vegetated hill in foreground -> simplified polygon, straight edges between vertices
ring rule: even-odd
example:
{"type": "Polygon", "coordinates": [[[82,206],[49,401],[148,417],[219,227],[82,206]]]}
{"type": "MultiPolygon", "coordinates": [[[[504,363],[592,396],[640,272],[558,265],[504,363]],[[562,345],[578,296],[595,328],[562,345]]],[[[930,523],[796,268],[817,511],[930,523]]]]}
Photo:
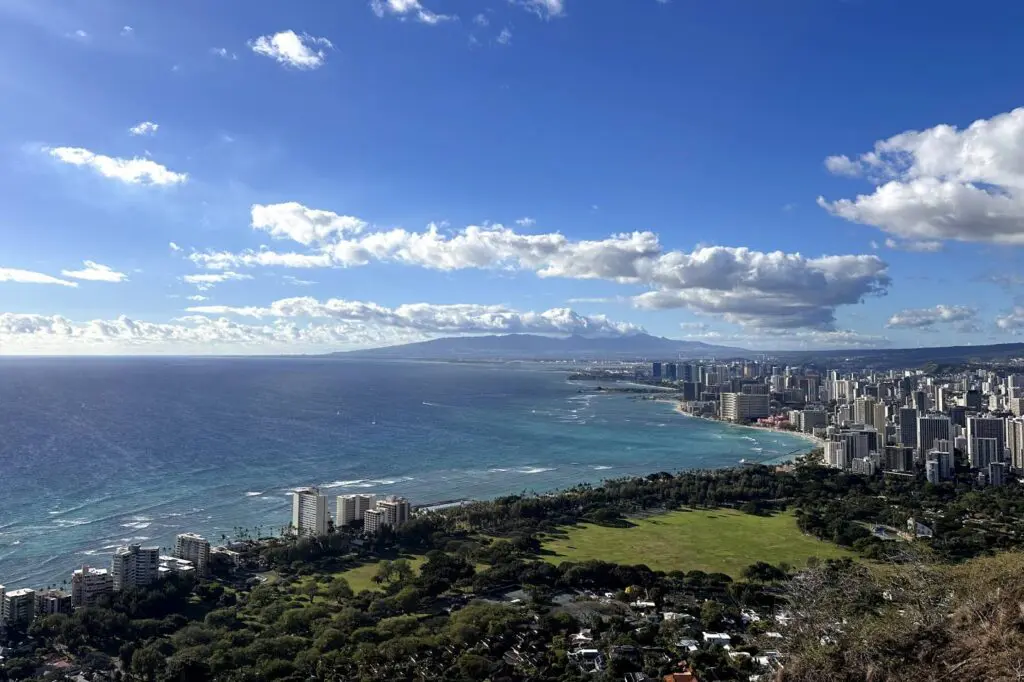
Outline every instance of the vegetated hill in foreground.
{"type": "Polygon", "coordinates": [[[377,358],[448,360],[569,360],[573,359],[670,360],[680,357],[688,358],[711,357],[747,357],[755,354],[744,349],[671,339],[644,334],[603,338],[593,338],[576,335],[562,338],[525,334],[510,334],[472,337],[450,337],[409,344],[334,354],[338,355],[377,358]]]}
{"type": "Polygon", "coordinates": [[[917,682],[924,680],[1021,680],[1024,672],[1024,553],[1005,553],[956,565],[940,565],[911,561],[890,566],[823,565],[788,583],[793,614],[799,614],[782,631],[784,639],[773,644],[788,655],[785,668],[777,674],[777,682],[857,681],[917,682]]]}

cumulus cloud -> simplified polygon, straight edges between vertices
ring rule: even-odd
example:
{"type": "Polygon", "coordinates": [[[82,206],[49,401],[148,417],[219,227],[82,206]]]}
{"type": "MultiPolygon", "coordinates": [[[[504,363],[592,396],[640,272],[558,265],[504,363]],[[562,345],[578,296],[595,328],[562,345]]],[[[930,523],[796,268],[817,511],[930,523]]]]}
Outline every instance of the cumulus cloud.
{"type": "Polygon", "coordinates": [[[496,39],[497,43],[501,45],[510,45],[512,40],[512,32],[507,28],[503,28],[496,39]]]}
{"type": "Polygon", "coordinates": [[[41,273],[19,269],[0,267],[0,283],[5,282],[27,284],[50,284],[71,287],[78,287],[77,283],[61,279],[41,273]]]}
{"type": "Polygon", "coordinates": [[[82,280],[104,282],[117,283],[122,282],[127,280],[127,274],[113,270],[111,267],[97,263],[93,261],[87,260],[83,262],[83,268],[79,270],[63,270],[61,274],[66,277],[82,280]]]}
{"type": "Polygon", "coordinates": [[[996,318],[996,325],[1000,330],[1017,334],[1024,330],[1024,306],[1014,306],[1010,312],[996,318]]]}
{"type": "Polygon", "coordinates": [[[930,308],[905,309],[896,313],[889,318],[886,326],[892,328],[928,329],[942,323],[968,323],[973,321],[978,313],[976,308],[960,305],[946,305],[940,304],[930,308]]]}
{"type": "Polygon", "coordinates": [[[128,184],[153,185],[164,186],[186,183],[189,174],[171,171],[164,166],[150,159],[140,158],[124,159],[97,154],[85,148],[57,147],[44,149],[55,159],[71,165],[90,168],[101,175],[128,184]]]}
{"type": "Polygon", "coordinates": [[[934,253],[943,250],[943,242],[939,241],[923,240],[918,240],[898,241],[888,237],[884,242],[886,247],[895,250],[914,252],[934,253]]]}
{"type": "Polygon", "coordinates": [[[442,305],[425,303],[405,304],[391,308],[368,302],[331,299],[322,302],[312,297],[295,297],[276,301],[266,307],[248,306],[199,306],[187,308],[187,312],[212,315],[229,315],[258,318],[297,318],[330,319],[364,323],[393,328],[408,329],[430,334],[530,333],[559,335],[578,334],[593,336],[618,336],[639,332],[643,329],[629,323],[614,322],[603,316],[583,316],[567,308],[558,308],[540,312],[523,312],[499,305],[457,304],[442,305]]]}
{"type": "MultiPolygon", "coordinates": [[[[403,19],[410,17],[421,23],[429,25],[436,25],[456,18],[450,15],[444,15],[433,12],[424,7],[419,0],[370,0],[370,6],[375,15],[382,18],[387,14],[398,16],[403,19]]],[[[477,15],[478,19],[484,15],[477,15]]]]}
{"type": "Polygon", "coordinates": [[[991,118],[979,120],[962,130],[950,125],[940,125],[921,131],[908,131],[875,143],[872,150],[852,159],[846,156],[829,157],[825,164],[833,173],[865,177],[875,185],[874,192],[829,202],[820,196],[817,203],[832,213],[850,221],[876,227],[902,239],[924,243],[947,240],[1024,245],[1024,107],[991,118]]]}
{"type": "Polygon", "coordinates": [[[786,328],[800,327],[831,328],[836,307],[856,304],[867,296],[884,294],[890,282],[886,264],[875,255],[841,255],[810,258],[797,253],[761,252],[741,247],[705,246],[690,252],[665,250],[653,232],[623,233],[599,240],[572,241],[560,233],[522,234],[502,225],[472,226],[453,232],[432,223],[423,233],[398,228],[373,232],[364,220],[290,204],[252,206],[252,227],[273,237],[312,247],[308,253],[280,252],[264,249],[258,251],[193,253],[190,257],[200,267],[222,270],[263,265],[294,267],[353,267],[375,262],[399,263],[444,271],[468,269],[497,269],[535,272],[538,276],[577,279],[598,279],[650,288],[632,299],[637,307],[658,309],[683,308],[720,315],[728,320],[748,326],[786,328]]]}
{"type": "Polygon", "coordinates": [[[527,228],[532,227],[536,224],[536,219],[529,217],[523,217],[516,220],[515,223],[521,227],[527,228]]]}
{"type": "Polygon", "coordinates": [[[325,48],[333,48],[332,44],[327,38],[311,36],[307,34],[300,35],[291,30],[287,30],[275,34],[262,36],[252,40],[248,43],[254,53],[271,58],[288,67],[304,70],[316,69],[322,66],[326,60],[325,48]]]}
{"type": "Polygon", "coordinates": [[[208,297],[200,294],[195,295],[187,296],[187,300],[195,302],[202,302],[208,300],[208,297]]]}
{"type": "Polygon", "coordinates": [[[129,133],[133,136],[142,136],[155,134],[159,128],[159,124],[149,121],[143,121],[129,129],[129,133]]]}
{"type": "Polygon", "coordinates": [[[169,242],[169,247],[172,252],[178,252],[182,250],[180,246],[174,242],[172,241],[173,242],[169,242]]]}
{"type": "Polygon", "coordinates": [[[200,291],[206,291],[223,282],[232,281],[251,280],[252,276],[229,271],[228,272],[195,274],[185,275],[182,279],[185,283],[194,285],[200,291]]]}

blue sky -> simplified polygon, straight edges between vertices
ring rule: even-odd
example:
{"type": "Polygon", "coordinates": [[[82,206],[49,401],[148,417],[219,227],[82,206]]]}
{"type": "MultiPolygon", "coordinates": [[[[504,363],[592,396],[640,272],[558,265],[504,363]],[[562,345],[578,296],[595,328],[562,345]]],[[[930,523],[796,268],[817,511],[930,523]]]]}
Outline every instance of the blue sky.
{"type": "Polygon", "coordinates": [[[694,0],[370,0],[142,3],[135,0],[0,0],[0,353],[305,352],[398,343],[443,335],[510,332],[620,334],[637,332],[760,348],[956,345],[1015,341],[1024,324],[1020,247],[1024,242],[1024,113],[1017,81],[1024,6],[1016,2],[962,3],[866,0],[704,1],[694,0]]]}

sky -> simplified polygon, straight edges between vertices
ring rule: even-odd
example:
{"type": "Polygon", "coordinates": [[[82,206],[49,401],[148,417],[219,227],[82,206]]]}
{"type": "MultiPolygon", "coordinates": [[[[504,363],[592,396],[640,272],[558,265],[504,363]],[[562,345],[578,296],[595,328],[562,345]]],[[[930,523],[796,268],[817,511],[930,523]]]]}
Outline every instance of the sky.
{"type": "Polygon", "coordinates": [[[758,349],[905,347],[1005,343],[1024,338],[1024,103],[1018,47],[1024,39],[1024,2],[980,0],[970,6],[945,0],[424,0],[237,1],[0,0],[0,354],[211,354],[310,353],[397,344],[444,336],[501,333],[612,336],[641,333],[758,349]]]}

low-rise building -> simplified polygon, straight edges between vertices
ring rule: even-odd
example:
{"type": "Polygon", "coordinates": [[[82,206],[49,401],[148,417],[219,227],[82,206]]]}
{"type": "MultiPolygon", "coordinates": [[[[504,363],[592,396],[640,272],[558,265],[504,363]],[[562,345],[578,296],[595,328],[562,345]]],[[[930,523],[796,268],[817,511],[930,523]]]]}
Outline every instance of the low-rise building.
{"type": "Polygon", "coordinates": [[[159,560],[158,575],[161,579],[172,575],[179,576],[194,576],[197,572],[195,565],[191,561],[173,556],[160,556],[159,560]]]}

